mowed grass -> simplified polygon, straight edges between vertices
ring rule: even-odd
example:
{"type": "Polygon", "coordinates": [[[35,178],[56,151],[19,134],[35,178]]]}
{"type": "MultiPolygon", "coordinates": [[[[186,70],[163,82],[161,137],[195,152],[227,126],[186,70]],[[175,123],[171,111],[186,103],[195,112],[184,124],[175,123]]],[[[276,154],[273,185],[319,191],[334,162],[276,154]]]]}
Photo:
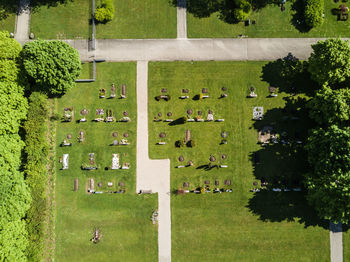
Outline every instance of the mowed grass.
{"type": "Polygon", "coordinates": [[[207,18],[198,18],[187,11],[188,34],[188,38],[234,38],[241,34],[249,37],[264,38],[293,37],[299,38],[302,37],[346,37],[350,36],[350,20],[346,21],[337,21],[337,16],[333,15],[331,11],[334,8],[338,8],[339,4],[332,1],[325,1],[325,16],[323,25],[312,29],[307,32],[301,32],[293,25],[292,20],[295,13],[292,9],[293,2],[287,2],[285,11],[281,12],[280,7],[273,5],[269,5],[260,10],[254,12],[250,15],[249,19],[257,21],[255,25],[245,26],[243,22],[236,24],[229,24],[218,18],[218,13],[213,14],[207,18]]]}
{"type": "MultiPolygon", "coordinates": [[[[252,120],[252,106],[263,106],[267,116],[285,106],[287,94],[281,92],[277,98],[267,98],[269,84],[260,80],[263,62],[178,62],[168,63],[157,62],[149,64],[149,96],[150,154],[152,158],[171,158],[171,185],[172,191],[183,188],[183,182],[189,182],[189,190],[204,186],[204,181],[209,181],[211,189],[215,188],[214,181],[219,181],[219,188],[232,188],[234,193],[172,195],[172,261],[211,261],[215,260],[226,261],[329,261],[329,233],[327,224],[317,219],[313,210],[306,204],[304,193],[294,192],[265,192],[255,193],[249,192],[257,174],[261,168],[254,168],[250,154],[263,149],[257,143],[257,126],[252,120]],[[187,114],[188,108],[193,111],[192,117],[197,116],[197,111],[202,111],[202,118],[206,119],[208,109],[213,111],[215,119],[224,118],[225,122],[207,122],[170,126],[164,122],[153,122],[154,117],[161,112],[164,120],[168,111],[174,120],[187,114]],[[176,148],[174,144],[176,140],[184,139],[186,129],[191,130],[191,136],[197,145],[193,148],[176,148]],[[210,154],[216,158],[215,164],[227,164],[228,168],[212,169],[208,171],[201,167],[209,163],[210,154]],[[167,88],[171,101],[156,101],[154,97],[161,94],[161,88],[167,88]],[[207,88],[210,98],[202,100],[191,100],[196,95],[202,92],[202,88],[207,88]],[[255,88],[259,98],[247,99],[248,89],[252,84],[255,88]],[[181,92],[182,88],[189,89],[190,99],[180,100],[181,92]],[[228,132],[227,145],[220,145],[222,131],[228,132]],[[179,165],[186,165],[190,159],[194,162],[194,167],[174,168],[179,165]],[[219,100],[223,85],[227,88],[227,97],[219,100]],[[224,186],[224,180],[231,180],[232,186],[224,186]],[[158,138],[161,132],[167,133],[165,139],[158,138]],[[178,162],[178,156],[184,156],[185,162],[178,162]],[[167,145],[155,145],[160,141],[166,141],[167,145]],[[226,160],[221,159],[222,154],[227,156],[226,160]]],[[[278,152],[273,153],[268,150],[260,152],[262,162],[267,162],[262,168],[266,173],[291,172],[300,172],[299,156],[282,160],[278,158],[278,152]]],[[[284,126],[293,130],[294,123],[289,123],[284,126]]]]}
{"type": "Polygon", "coordinates": [[[177,27],[176,8],[169,4],[168,0],[114,0],[115,10],[115,16],[113,20],[105,24],[98,24],[96,28],[97,38],[143,38],[176,38],[177,32],[177,27]]]}
{"type": "Polygon", "coordinates": [[[3,30],[14,33],[15,27],[15,25],[16,15],[11,13],[6,16],[6,18],[0,19],[0,31],[5,31],[3,30]]]}
{"type": "Polygon", "coordinates": [[[344,257],[344,261],[349,261],[350,259],[350,230],[348,225],[346,232],[343,233],[343,241],[344,257]]]}
{"type": "Polygon", "coordinates": [[[89,32],[90,32],[89,19],[91,19],[91,1],[87,0],[74,0],[72,1],[68,1],[64,4],[57,4],[57,6],[42,6],[34,11],[31,15],[30,31],[34,33],[36,38],[47,39],[69,39],[82,38],[86,39],[90,37],[89,32]]]}
{"type": "MultiPolygon", "coordinates": [[[[74,107],[74,120],[69,123],[58,122],[56,131],[57,153],[57,160],[65,153],[69,153],[69,170],[60,170],[61,164],[57,162],[56,189],[56,261],[155,261],[157,257],[157,227],[151,223],[151,214],[157,207],[157,199],[156,195],[148,196],[139,196],[135,194],[136,145],[136,63],[104,63],[97,65],[97,81],[92,83],[82,83],[78,85],[58,100],[58,113],[63,116],[63,109],[67,107],[74,107]],[[117,119],[122,118],[124,110],[128,112],[132,122],[126,123],[96,123],[91,121],[96,117],[97,108],[111,109],[117,119]],[[126,194],[87,194],[88,181],[92,177],[95,181],[95,191],[108,190],[107,182],[114,182],[111,190],[115,191],[122,188],[126,189],[126,194]],[[119,153],[121,162],[129,162],[132,167],[128,170],[105,170],[105,167],[111,167],[112,161],[112,153],[119,153]],[[93,171],[84,171],[80,168],[83,163],[88,163],[89,153],[95,153],[96,164],[101,168],[93,171]],[[110,85],[115,82],[117,98],[113,99],[99,99],[99,89],[107,88],[107,98],[110,93],[110,85]],[[121,141],[124,133],[128,133],[129,146],[110,146],[114,139],[121,141]],[[94,244],[90,241],[96,228],[100,230],[102,237],[98,244],[94,244]],[[59,144],[66,138],[67,134],[72,134],[71,147],[60,147],[59,144]],[[83,123],[77,123],[82,109],[88,109],[87,122],[83,123]],[[127,99],[117,99],[120,95],[120,86],[125,83],[127,87],[127,99]],[[85,141],[79,144],[77,140],[80,130],[85,132],[85,141]],[[79,178],[79,189],[77,193],[73,191],[75,178],[79,178]],[[113,132],[119,133],[116,138],[111,137],[113,132]],[[126,185],[122,187],[118,186],[119,181],[126,185]],[[101,189],[97,185],[98,181],[102,183],[101,189]]],[[[85,71],[89,66],[84,66],[85,71]]]]}

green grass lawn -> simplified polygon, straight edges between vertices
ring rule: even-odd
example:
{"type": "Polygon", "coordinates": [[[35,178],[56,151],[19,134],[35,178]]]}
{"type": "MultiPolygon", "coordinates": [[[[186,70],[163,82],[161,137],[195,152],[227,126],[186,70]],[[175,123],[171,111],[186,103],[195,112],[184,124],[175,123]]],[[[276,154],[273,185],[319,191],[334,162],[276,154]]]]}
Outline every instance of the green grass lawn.
{"type": "Polygon", "coordinates": [[[343,233],[343,241],[344,257],[344,261],[349,261],[350,259],[350,230],[348,225],[346,232],[343,233]]]}
{"type": "Polygon", "coordinates": [[[15,24],[16,16],[15,14],[7,14],[9,15],[5,18],[0,20],[0,29],[1,31],[6,30],[6,31],[14,33],[15,28],[15,24]]]}
{"type": "Polygon", "coordinates": [[[295,12],[292,9],[292,2],[288,2],[286,5],[286,9],[283,13],[277,5],[269,5],[260,10],[252,13],[249,18],[256,21],[256,25],[244,26],[243,22],[236,24],[228,24],[218,18],[218,13],[213,14],[207,18],[197,18],[192,14],[187,11],[188,35],[189,38],[229,38],[236,37],[241,34],[251,37],[265,38],[284,37],[349,37],[350,20],[346,21],[337,21],[337,17],[331,13],[331,10],[338,7],[340,3],[335,3],[332,1],[325,1],[325,17],[323,25],[313,29],[308,32],[299,32],[292,23],[292,19],[295,12]]]}
{"type": "Polygon", "coordinates": [[[36,9],[31,15],[30,31],[34,33],[36,38],[47,39],[67,39],[82,38],[86,39],[90,37],[90,31],[89,20],[91,17],[91,1],[85,0],[75,0],[73,1],[69,1],[65,4],[59,4],[53,7],[43,6],[36,9]]]}
{"type": "MultiPolygon", "coordinates": [[[[279,144],[262,147],[257,144],[257,131],[263,126],[271,125],[279,133],[288,131],[287,140],[294,142],[294,133],[306,124],[306,119],[299,110],[299,104],[304,102],[305,94],[292,97],[282,91],[277,98],[267,98],[269,83],[261,81],[261,72],[265,62],[180,62],[166,63],[156,62],[149,65],[149,96],[150,154],[152,158],[171,158],[171,190],[182,189],[184,181],[189,183],[189,190],[204,186],[205,180],[210,183],[210,188],[232,188],[234,193],[172,195],[172,261],[214,261],[329,261],[329,236],[328,225],[317,218],[314,211],[306,203],[304,194],[299,192],[277,192],[265,191],[258,193],[249,192],[253,182],[265,177],[270,184],[294,185],[305,170],[305,156],[301,147],[294,144],[286,145],[279,144]],[[170,126],[165,122],[154,122],[153,118],[162,113],[162,119],[169,118],[176,119],[187,115],[187,109],[193,110],[192,117],[198,116],[198,111],[202,111],[202,118],[206,119],[208,110],[213,111],[215,119],[224,118],[224,122],[189,123],[170,126]],[[196,143],[195,147],[175,148],[175,141],[184,139],[187,128],[191,133],[191,137],[196,143]],[[264,121],[252,122],[252,110],[253,106],[263,106],[265,113],[264,121]],[[215,157],[214,165],[226,164],[229,168],[214,168],[206,170],[210,155],[215,157]],[[160,95],[163,87],[171,97],[170,101],[156,101],[154,97],[160,95]],[[191,99],[196,95],[201,93],[202,88],[207,88],[210,98],[199,100],[191,99]],[[246,98],[252,85],[256,88],[258,98],[250,99],[246,98]],[[260,164],[255,166],[252,162],[253,152],[259,152],[260,164]],[[284,119],[296,108],[299,120],[284,119]],[[227,132],[227,144],[220,145],[222,131],[227,132]],[[174,168],[179,165],[186,165],[189,160],[193,161],[194,167],[174,168]],[[189,95],[190,99],[180,100],[180,95],[189,95]],[[225,180],[231,180],[232,186],[224,185],[225,180]],[[229,96],[225,98],[217,98],[224,92],[229,96]],[[167,145],[155,145],[160,141],[166,141],[167,145]],[[189,94],[182,94],[182,89],[189,89],[189,94]],[[160,138],[159,133],[166,133],[166,138],[160,138]],[[185,159],[182,163],[177,159],[181,156],[185,159]],[[226,87],[228,91],[222,91],[222,87],[226,87]],[[226,155],[226,159],[222,160],[222,154],[226,155]],[[166,116],[168,112],[172,113],[171,117],[166,116]],[[214,186],[216,180],[220,185],[214,186]]],[[[304,138],[306,130],[300,133],[304,138]]]]}
{"type": "Polygon", "coordinates": [[[96,26],[97,38],[172,38],[176,38],[177,32],[176,8],[169,4],[168,0],[114,0],[115,8],[115,16],[113,20],[105,24],[100,24],[96,26]]]}
{"type": "MultiPolygon", "coordinates": [[[[81,83],[58,100],[58,111],[61,116],[65,107],[74,107],[74,120],[68,123],[59,122],[56,130],[57,160],[65,153],[69,153],[69,170],[60,170],[62,164],[57,163],[56,188],[56,238],[56,261],[85,261],[89,260],[100,261],[155,261],[157,257],[157,227],[151,223],[151,214],[157,207],[157,196],[138,196],[135,192],[136,152],[136,63],[105,63],[97,65],[97,81],[92,83],[81,83]],[[118,120],[123,117],[123,112],[127,111],[131,120],[129,123],[120,123],[91,122],[95,117],[97,108],[111,109],[118,120]],[[112,161],[112,153],[120,153],[121,162],[128,162],[132,165],[129,170],[105,170],[105,167],[111,167],[112,161]],[[95,191],[101,191],[125,189],[126,194],[87,194],[88,181],[91,177],[95,180],[95,191]],[[80,168],[82,164],[88,162],[89,153],[95,153],[96,163],[101,168],[93,171],[84,171],[80,168]],[[116,89],[116,99],[99,99],[99,89],[105,88],[109,98],[111,83],[115,83],[116,89]],[[110,146],[114,139],[121,140],[126,132],[129,136],[128,140],[131,144],[127,146],[110,146]],[[101,241],[97,245],[90,242],[95,228],[99,229],[102,235],[101,241]],[[71,147],[60,147],[59,144],[66,138],[67,134],[72,134],[71,147]],[[83,109],[88,109],[87,122],[83,123],[75,122],[82,117],[79,112],[83,109]],[[127,85],[127,99],[119,99],[122,83],[127,85]],[[85,141],[79,144],[77,140],[80,130],[85,132],[85,141]],[[74,178],[79,178],[79,189],[77,193],[73,191],[74,178]],[[107,182],[113,182],[111,189],[107,187],[107,182]],[[113,132],[119,133],[116,138],[112,137],[113,132]],[[102,188],[98,187],[98,182],[102,182],[102,188]],[[118,186],[119,182],[123,182],[125,186],[118,186]]],[[[84,65],[84,70],[88,69],[89,65],[84,65]]],[[[81,75],[88,75],[84,71],[81,75]]]]}

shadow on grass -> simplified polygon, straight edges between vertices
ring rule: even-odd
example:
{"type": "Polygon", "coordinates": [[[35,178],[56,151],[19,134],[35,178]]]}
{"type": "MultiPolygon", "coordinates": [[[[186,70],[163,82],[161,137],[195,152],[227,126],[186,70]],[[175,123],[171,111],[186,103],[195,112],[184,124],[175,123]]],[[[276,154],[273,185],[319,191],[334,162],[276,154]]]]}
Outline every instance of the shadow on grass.
{"type": "Polygon", "coordinates": [[[304,185],[304,176],[309,168],[307,160],[307,153],[304,149],[309,129],[313,128],[314,124],[308,117],[308,112],[306,108],[307,99],[300,97],[285,97],[286,105],[282,108],[275,108],[267,111],[264,116],[263,120],[257,121],[252,125],[257,132],[268,126],[273,128],[271,133],[279,134],[280,138],[278,143],[271,143],[254,152],[250,155],[254,168],[254,177],[262,183],[267,183],[266,190],[254,193],[247,206],[253,214],[258,215],[260,220],[273,222],[290,221],[297,221],[307,226],[319,226],[325,228],[329,227],[328,221],[319,219],[314,209],[307,203],[304,185]],[[282,192],[274,192],[271,188],[281,188],[282,192]],[[291,190],[294,188],[300,188],[302,192],[295,192],[291,190]],[[284,189],[290,189],[291,191],[283,192],[284,189]]]}
{"type": "Polygon", "coordinates": [[[184,117],[180,117],[182,118],[179,118],[173,121],[168,124],[170,126],[180,125],[186,123],[186,119],[184,117]]]}
{"type": "Polygon", "coordinates": [[[303,0],[296,0],[292,5],[292,9],[293,13],[292,17],[291,22],[296,29],[300,32],[302,33],[306,33],[310,31],[312,28],[308,26],[305,22],[304,12],[305,8],[305,1],[303,0]]]}
{"type": "Polygon", "coordinates": [[[317,88],[317,84],[313,81],[312,81],[309,73],[307,70],[307,62],[300,61],[300,60],[290,53],[285,57],[268,63],[263,66],[261,80],[268,82],[271,86],[278,87],[280,92],[285,92],[289,94],[300,94],[313,95],[317,88]]]}

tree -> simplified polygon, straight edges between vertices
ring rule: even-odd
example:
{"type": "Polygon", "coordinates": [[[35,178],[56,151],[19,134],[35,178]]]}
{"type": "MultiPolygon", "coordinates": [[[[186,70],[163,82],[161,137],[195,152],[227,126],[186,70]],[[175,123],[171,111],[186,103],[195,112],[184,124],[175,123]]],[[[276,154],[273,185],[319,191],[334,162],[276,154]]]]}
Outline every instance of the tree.
{"type": "Polygon", "coordinates": [[[11,38],[9,32],[5,31],[0,31],[0,59],[15,59],[18,57],[21,50],[22,49],[20,43],[18,43],[15,39],[11,38]]]}
{"type": "Polygon", "coordinates": [[[318,91],[313,99],[309,102],[308,106],[310,109],[310,117],[316,121],[320,125],[327,125],[336,124],[341,125],[344,121],[348,121],[350,118],[350,90],[346,88],[337,90],[332,90],[329,86],[325,86],[320,90],[318,91]]]}
{"type": "Polygon", "coordinates": [[[28,244],[27,235],[25,227],[25,222],[18,220],[19,221],[14,221],[6,223],[7,224],[0,225],[0,261],[27,261],[25,253],[26,248],[28,244]]]}
{"type": "Polygon", "coordinates": [[[308,140],[306,147],[308,154],[308,160],[313,169],[306,177],[306,185],[308,189],[308,201],[314,206],[320,217],[336,222],[350,223],[350,126],[343,129],[333,125],[326,130],[320,128],[313,131],[308,140]]]}
{"type": "Polygon", "coordinates": [[[13,82],[17,81],[17,77],[19,72],[16,62],[12,60],[2,59],[0,59],[0,81],[2,82],[6,81],[13,82]]]}
{"type": "Polygon", "coordinates": [[[323,24],[324,1],[322,0],[306,0],[304,15],[305,19],[305,23],[311,28],[319,26],[323,24]]]}
{"type": "Polygon", "coordinates": [[[25,44],[21,56],[24,70],[32,81],[41,91],[51,95],[62,95],[75,86],[75,81],[80,74],[81,68],[81,64],[78,52],[66,43],[61,41],[50,41],[38,40],[25,44]]]}
{"type": "Polygon", "coordinates": [[[350,47],[348,41],[344,41],[339,39],[328,39],[324,41],[320,41],[312,46],[313,51],[309,59],[309,65],[308,69],[311,75],[312,79],[319,83],[321,85],[327,83],[333,87],[335,85],[349,80],[350,76],[350,47]]]}
{"type": "Polygon", "coordinates": [[[10,82],[0,82],[0,110],[1,114],[0,115],[0,134],[13,133],[17,133],[20,125],[22,121],[26,118],[27,108],[28,107],[27,100],[23,95],[23,91],[21,87],[14,83],[10,82]]]}

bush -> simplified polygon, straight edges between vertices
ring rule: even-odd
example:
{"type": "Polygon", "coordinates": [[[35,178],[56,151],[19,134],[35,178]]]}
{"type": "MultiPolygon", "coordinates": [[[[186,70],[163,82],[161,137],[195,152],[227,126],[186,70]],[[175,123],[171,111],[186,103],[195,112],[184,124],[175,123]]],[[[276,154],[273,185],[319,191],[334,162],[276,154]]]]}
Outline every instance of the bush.
{"type": "Polygon", "coordinates": [[[26,160],[25,171],[27,178],[27,183],[31,191],[33,201],[27,214],[27,226],[29,237],[28,257],[30,261],[42,261],[42,254],[44,245],[43,241],[44,231],[44,226],[47,208],[46,200],[47,182],[48,177],[47,170],[47,158],[49,149],[49,145],[47,139],[47,126],[46,122],[48,118],[48,110],[49,112],[47,97],[41,93],[33,92],[29,99],[30,101],[28,113],[28,118],[24,125],[25,133],[26,131],[25,138],[26,148],[25,146],[26,160]]]}
{"type": "Polygon", "coordinates": [[[183,140],[178,140],[178,142],[177,140],[175,144],[176,146],[177,147],[181,148],[184,147],[185,144],[183,140]]]}
{"type": "Polygon", "coordinates": [[[103,23],[105,23],[112,20],[114,17],[114,5],[113,0],[102,0],[100,5],[99,5],[95,11],[95,17],[96,21],[103,23]]]}
{"type": "Polygon", "coordinates": [[[194,140],[191,140],[187,142],[187,146],[192,148],[195,147],[196,144],[194,140]]]}
{"type": "Polygon", "coordinates": [[[320,26],[323,22],[324,5],[324,1],[322,0],[306,0],[304,15],[306,25],[307,25],[312,28],[315,27],[320,26]]]}

